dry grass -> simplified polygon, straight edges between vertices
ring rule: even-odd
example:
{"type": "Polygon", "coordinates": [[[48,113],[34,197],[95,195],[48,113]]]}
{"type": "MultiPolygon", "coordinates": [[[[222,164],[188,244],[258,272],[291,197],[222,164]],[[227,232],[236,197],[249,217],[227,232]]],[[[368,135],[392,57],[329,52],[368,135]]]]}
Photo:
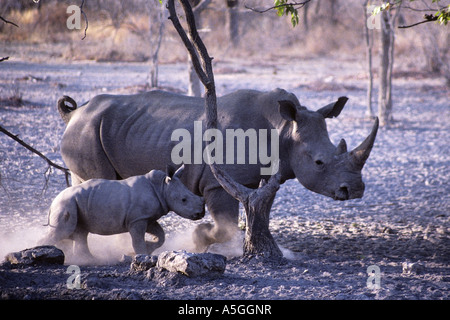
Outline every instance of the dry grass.
{"type": "MultiPolygon", "coordinates": [[[[256,61],[279,57],[304,57],[330,55],[337,56],[356,56],[364,62],[365,50],[363,36],[364,20],[360,3],[356,0],[350,0],[339,4],[333,20],[325,3],[318,7],[311,7],[308,12],[309,22],[307,32],[301,19],[299,27],[292,28],[288,18],[278,18],[274,12],[258,14],[241,7],[240,32],[240,42],[237,48],[231,47],[226,31],[226,11],[222,3],[216,1],[203,14],[201,28],[207,30],[202,35],[212,55],[221,59],[235,57],[252,59],[256,61]]],[[[49,47],[45,50],[57,50],[53,56],[69,60],[119,61],[147,61],[151,55],[149,24],[149,14],[154,22],[159,9],[157,2],[152,6],[144,4],[139,8],[139,0],[124,3],[121,8],[94,8],[88,6],[85,10],[89,20],[89,27],[86,40],[81,40],[84,33],[84,20],[81,30],[68,30],[66,26],[68,3],[54,2],[43,3],[41,9],[37,10],[36,6],[25,9],[13,9],[0,14],[17,23],[21,27],[17,28],[0,23],[0,41],[4,43],[14,43],[63,44],[59,47],[49,47]],[[134,5],[134,10],[129,10],[128,3],[134,5]]],[[[448,64],[447,45],[450,33],[443,27],[429,25],[410,29],[398,30],[396,38],[396,65],[403,69],[422,69],[430,66],[430,45],[437,44],[440,58],[448,64]]],[[[167,63],[186,60],[187,55],[169,21],[167,21],[164,37],[160,53],[160,63],[167,63]]],[[[405,12],[403,17],[406,22],[416,18],[411,12],[405,12]]],[[[374,30],[375,39],[374,54],[377,54],[378,32],[374,30]]]]}

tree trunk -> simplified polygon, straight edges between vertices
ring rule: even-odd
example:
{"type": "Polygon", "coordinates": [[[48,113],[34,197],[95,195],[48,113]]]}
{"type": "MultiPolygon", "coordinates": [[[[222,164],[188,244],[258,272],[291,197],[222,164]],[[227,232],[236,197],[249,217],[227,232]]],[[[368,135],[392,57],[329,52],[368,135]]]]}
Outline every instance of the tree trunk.
{"type": "MultiPolygon", "coordinates": [[[[192,58],[190,54],[188,54],[188,96],[201,97],[203,92],[200,80],[195,69],[193,65],[192,58]]],[[[201,14],[207,7],[212,0],[191,0],[189,2],[191,6],[195,21],[195,25],[197,31],[201,25],[201,14]]]]}
{"type": "MultiPolygon", "coordinates": [[[[203,96],[202,95],[202,90],[200,80],[195,69],[193,65],[192,59],[190,54],[188,52],[188,96],[199,97],[203,96]]],[[[201,21],[200,14],[202,10],[198,9],[193,12],[194,14],[197,29],[201,25],[201,21]]]]}
{"type": "Polygon", "coordinates": [[[392,78],[394,61],[395,27],[401,8],[401,3],[400,3],[394,16],[391,15],[390,11],[386,10],[381,12],[381,22],[380,39],[382,48],[380,52],[380,76],[379,99],[379,113],[380,125],[384,126],[393,121],[392,111],[393,107],[392,100],[392,78]]]}
{"type": "Polygon", "coordinates": [[[366,55],[368,75],[368,81],[366,106],[367,104],[366,113],[366,117],[371,118],[375,117],[372,106],[373,79],[372,62],[372,58],[373,36],[373,32],[370,31],[368,25],[368,14],[369,14],[367,5],[369,0],[366,0],[363,5],[364,15],[364,33],[366,45],[366,55]]]}
{"type": "Polygon", "coordinates": [[[306,33],[308,32],[309,28],[308,19],[308,15],[309,3],[308,3],[304,5],[303,10],[303,26],[306,33]]]}
{"type": "Polygon", "coordinates": [[[280,178],[280,172],[272,176],[267,183],[262,179],[258,189],[251,189],[239,184],[235,181],[215,163],[210,165],[212,171],[214,175],[223,188],[232,196],[243,204],[246,214],[246,228],[243,252],[243,256],[249,258],[260,256],[267,260],[278,260],[283,256],[281,251],[275,241],[269,230],[270,212],[276,193],[279,188],[280,178]]]}
{"type": "Polygon", "coordinates": [[[379,86],[378,109],[379,117],[381,126],[387,125],[391,120],[391,116],[390,111],[392,110],[391,101],[388,100],[388,92],[390,89],[391,85],[388,78],[388,71],[390,67],[390,55],[391,35],[392,29],[391,31],[390,14],[388,11],[381,11],[381,21],[380,40],[381,46],[380,55],[379,78],[379,86]]]}
{"type": "Polygon", "coordinates": [[[338,7],[337,4],[338,0],[330,0],[331,2],[330,10],[331,16],[331,21],[333,25],[337,25],[338,21],[338,18],[336,17],[337,7],[338,7]]]}
{"type": "Polygon", "coordinates": [[[266,195],[254,197],[250,197],[245,207],[246,215],[246,229],[244,245],[244,256],[261,255],[270,258],[278,258],[282,257],[282,253],[271,234],[269,229],[270,213],[274,198],[276,193],[267,193],[266,195]]]}
{"type": "Polygon", "coordinates": [[[235,48],[238,46],[239,42],[239,13],[238,9],[239,1],[237,0],[226,0],[227,4],[227,16],[226,14],[227,22],[228,37],[232,47],[235,48]]]}
{"type": "Polygon", "coordinates": [[[152,17],[151,13],[154,7],[154,3],[149,3],[150,8],[149,9],[150,14],[149,15],[149,24],[150,40],[150,44],[152,52],[151,56],[150,79],[150,87],[154,88],[158,87],[158,60],[159,52],[161,45],[164,31],[165,13],[165,2],[164,0],[157,18],[155,21],[152,21],[152,17]],[[154,35],[154,31],[152,31],[152,25],[158,23],[159,25],[157,35],[154,35]]]}
{"type": "Polygon", "coordinates": [[[201,97],[202,95],[202,90],[200,81],[198,76],[193,65],[190,55],[188,55],[188,91],[187,95],[190,96],[197,97],[201,97]]]}

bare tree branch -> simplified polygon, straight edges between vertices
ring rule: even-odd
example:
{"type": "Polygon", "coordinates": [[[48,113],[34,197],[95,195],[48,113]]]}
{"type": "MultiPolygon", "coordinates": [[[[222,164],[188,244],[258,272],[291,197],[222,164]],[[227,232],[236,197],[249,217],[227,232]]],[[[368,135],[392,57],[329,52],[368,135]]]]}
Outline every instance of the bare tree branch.
{"type": "Polygon", "coordinates": [[[402,29],[406,28],[410,28],[424,23],[435,21],[439,20],[438,19],[438,16],[436,16],[429,14],[425,14],[424,18],[427,19],[410,25],[401,26],[397,27],[402,29]]]}
{"type": "Polygon", "coordinates": [[[18,28],[20,27],[16,24],[12,22],[7,20],[4,18],[0,16],[0,20],[1,20],[7,24],[10,24],[18,28]]]}
{"type": "Polygon", "coordinates": [[[87,35],[88,23],[88,19],[86,14],[83,9],[83,8],[85,1],[86,0],[82,0],[80,7],[81,15],[82,13],[85,20],[85,24],[84,37],[83,35],[82,40],[84,40],[85,39],[87,35]]]}
{"type": "MultiPolygon", "coordinates": [[[[208,78],[205,72],[202,68],[199,58],[193,44],[187,35],[178,18],[175,8],[174,2],[173,0],[169,0],[167,6],[170,14],[169,18],[172,22],[175,28],[188,51],[191,57],[193,65],[198,75],[200,80],[205,86],[208,82],[208,78]]],[[[191,40],[195,37],[191,35],[191,40]]],[[[194,36],[198,37],[198,33],[194,36]]],[[[192,16],[191,18],[192,22],[192,16]]]]}
{"type": "Polygon", "coordinates": [[[1,62],[5,61],[9,59],[9,56],[5,57],[0,58],[0,62],[1,62]]]}
{"type": "MultiPolygon", "coordinates": [[[[27,149],[36,154],[47,162],[49,166],[51,166],[55,168],[64,172],[67,186],[70,186],[69,179],[70,172],[69,169],[63,167],[58,165],[49,159],[40,152],[26,143],[22,140],[16,135],[13,134],[1,126],[0,127],[0,132],[4,133],[5,134],[23,146],[27,149]]],[[[47,168],[46,173],[48,170],[47,168]]]]}
{"type": "Polygon", "coordinates": [[[193,8],[192,9],[194,13],[199,12],[200,12],[206,9],[208,5],[213,1],[211,0],[202,0],[193,8]]]}

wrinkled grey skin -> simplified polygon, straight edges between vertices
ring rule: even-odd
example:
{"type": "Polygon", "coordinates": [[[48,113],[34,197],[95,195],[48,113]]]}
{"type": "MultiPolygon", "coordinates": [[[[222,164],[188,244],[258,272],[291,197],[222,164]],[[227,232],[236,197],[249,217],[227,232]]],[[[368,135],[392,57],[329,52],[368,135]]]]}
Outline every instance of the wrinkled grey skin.
{"type": "MultiPolygon", "coordinates": [[[[184,96],[161,91],[153,91],[134,95],[98,95],[77,110],[76,103],[69,96],[58,100],[58,109],[67,126],[61,141],[61,151],[63,159],[71,172],[74,185],[89,178],[119,179],[146,172],[151,169],[161,169],[171,162],[171,150],[179,141],[171,141],[171,134],[175,129],[184,128],[190,131],[193,137],[194,121],[202,120],[205,131],[204,99],[184,96]],[[73,107],[66,106],[65,102],[71,103],[73,107]]],[[[344,200],[362,197],[364,192],[361,170],[371,151],[378,127],[377,119],[371,133],[359,147],[349,152],[343,138],[337,147],[332,144],[328,135],[325,118],[337,117],[348,99],[344,97],[316,111],[310,111],[301,105],[295,95],[279,88],[268,93],[250,90],[241,90],[218,98],[218,127],[223,133],[226,128],[238,129],[277,129],[279,133],[279,147],[281,182],[295,178],[308,189],[337,200],[344,200]]],[[[193,192],[204,197],[209,210],[215,222],[214,226],[207,224],[200,225],[194,233],[194,238],[199,250],[212,243],[228,240],[231,236],[237,223],[238,217],[238,202],[223,190],[210,171],[209,166],[204,163],[187,165],[182,179],[183,183],[193,192]]],[[[260,164],[246,165],[227,164],[222,166],[237,182],[256,189],[261,179],[260,164]]]]}
{"type": "Polygon", "coordinates": [[[87,244],[87,234],[111,235],[127,232],[131,234],[133,248],[136,254],[149,254],[164,243],[164,232],[157,220],[162,216],[172,211],[185,218],[196,220],[204,217],[204,199],[190,192],[180,180],[183,170],[183,165],[174,173],[172,169],[168,169],[168,175],[158,170],[153,170],[144,175],[136,176],[123,180],[92,179],[64,190],[52,202],[49,214],[49,233],[39,241],[39,245],[53,245],[64,239],[71,239],[75,241],[74,252],[77,256],[86,259],[92,259],[87,244]],[[145,236],[146,231],[159,239],[155,242],[145,242],[145,236]]]}

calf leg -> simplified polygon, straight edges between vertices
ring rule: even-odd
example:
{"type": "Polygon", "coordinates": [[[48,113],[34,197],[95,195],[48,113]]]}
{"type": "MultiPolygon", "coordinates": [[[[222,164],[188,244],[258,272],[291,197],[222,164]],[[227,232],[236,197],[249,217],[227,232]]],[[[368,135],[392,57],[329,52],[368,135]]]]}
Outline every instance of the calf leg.
{"type": "Polygon", "coordinates": [[[155,241],[146,241],[146,246],[148,254],[151,254],[153,251],[162,246],[165,240],[165,233],[164,231],[158,222],[154,221],[155,222],[150,222],[148,223],[146,232],[152,235],[158,239],[155,241]]]}
{"type": "Polygon", "coordinates": [[[87,238],[89,232],[81,228],[77,227],[72,237],[74,241],[74,256],[81,259],[84,262],[89,263],[93,261],[94,257],[91,253],[88,247],[87,238]]]}
{"type": "Polygon", "coordinates": [[[52,229],[48,231],[48,232],[44,237],[37,241],[37,245],[39,246],[48,245],[54,245],[59,241],[63,239],[61,238],[60,240],[59,238],[54,230],[55,229],[52,229]]]}
{"type": "Polygon", "coordinates": [[[132,240],[132,245],[134,250],[136,254],[148,254],[147,252],[147,248],[145,240],[145,233],[147,229],[147,220],[141,220],[136,222],[135,222],[131,225],[129,230],[132,240]]]}

